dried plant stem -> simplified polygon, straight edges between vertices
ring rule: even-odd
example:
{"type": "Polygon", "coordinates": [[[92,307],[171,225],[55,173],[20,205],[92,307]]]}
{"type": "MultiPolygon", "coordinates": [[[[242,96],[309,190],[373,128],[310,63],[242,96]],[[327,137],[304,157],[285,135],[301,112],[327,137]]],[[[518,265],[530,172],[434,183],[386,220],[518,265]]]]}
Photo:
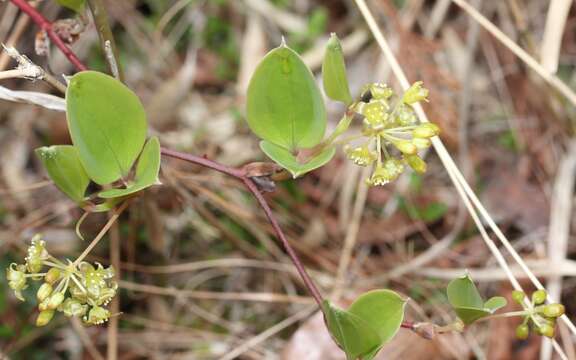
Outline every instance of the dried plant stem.
{"type": "MultiPolygon", "coordinates": [[[[109,321],[107,335],[107,360],[116,360],[118,357],[118,316],[114,316],[120,312],[119,301],[120,303],[120,296],[114,296],[110,305],[110,310],[113,315],[109,321]]],[[[117,279],[121,279],[120,256],[120,237],[118,223],[113,221],[110,230],[110,259],[115,271],[115,275],[117,279]]],[[[109,214],[109,220],[115,216],[115,212],[111,211],[109,214]]],[[[117,219],[120,213],[116,214],[117,219]]]]}
{"type": "Polygon", "coordinates": [[[108,67],[111,73],[121,81],[123,81],[123,72],[117,61],[118,57],[118,52],[110,25],[105,7],[102,0],[88,0],[88,4],[94,19],[97,32],[99,36],[101,47],[104,53],[108,67]]]}
{"type": "Polygon", "coordinates": [[[132,201],[128,200],[122,203],[118,208],[113,211],[107,222],[97,235],[79,257],[73,262],[76,267],[92,250],[104,236],[107,232],[113,225],[120,215],[128,206],[132,201]]]}

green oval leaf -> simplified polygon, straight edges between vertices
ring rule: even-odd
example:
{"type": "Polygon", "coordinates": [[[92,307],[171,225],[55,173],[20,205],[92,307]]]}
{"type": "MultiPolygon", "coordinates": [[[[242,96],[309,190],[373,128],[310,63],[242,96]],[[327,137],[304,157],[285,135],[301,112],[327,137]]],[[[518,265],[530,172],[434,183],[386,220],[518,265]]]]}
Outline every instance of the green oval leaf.
{"type": "Polygon", "coordinates": [[[393,291],[389,290],[374,290],[365,293],[356,299],[352,305],[348,308],[348,312],[355,314],[367,322],[379,335],[382,343],[388,342],[399,330],[404,317],[404,308],[406,304],[406,300],[393,291]]]}
{"type": "Polygon", "coordinates": [[[138,160],[135,173],[135,179],[133,183],[128,185],[125,189],[112,189],[101,192],[98,196],[102,198],[113,198],[126,196],[137,192],[156,184],[160,184],[158,177],[160,166],[161,157],[160,148],[160,144],[157,137],[152,137],[147,142],[138,160]]]}
{"type": "Polygon", "coordinates": [[[78,13],[79,13],[84,9],[85,1],[86,0],[57,0],[58,4],[62,6],[72,10],[78,13]]]}
{"type": "Polygon", "coordinates": [[[458,317],[467,325],[472,323],[481,318],[491,315],[497,310],[505,306],[507,302],[505,298],[497,296],[490,299],[485,303],[469,275],[464,275],[463,277],[452,280],[448,285],[447,290],[448,299],[455,311],[458,317]]]}
{"type": "Polygon", "coordinates": [[[128,88],[119,81],[105,74],[92,71],[79,72],[71,78],[66,92],[67,114],[68,125],[72,140],[78,151],[80,159],[90,178],[95,182],[101,185],[108,184],[128,175],[133,164],[141,150],[145,140],[147,128],[146,116],[142,105],[138,97],[128,88]]]}
{"type": "Polygon", "coordinates": [[[447,294],[450,304],[454,307],[464,307],[482,309],[484,306],[484,302],[471,278],[467,274],[461,277],[453,280],[447,285],[447,294]]]}
{"type": "Polygon", "coordinates": [[[390,340],[398,332],[403,320],[406,301],[395,292],[388,290],[375,290],[365,293],[357,298],[347,310],[342,310],[333,306],[326,300],[323,306],[323,310],[329,330],[337,344],[346,352],[348,359],[356,359],[369,360],[375,357],[384,344],[390,340]]]}
{"type": "Polygon", "coordinates": [[[252,76],[247,93],[247,120],[252,131],[262,139],[286,149],[291,152],[301,148],[310,148],[318,144],[322,139],[326,126],[326,112],[322,97],[311,72],[301,59],[298,54],[284,44],[269,52],[260,63],[252,76]]]}
{"type": "Polygon", "coordinates": [[[342,48],[338,38],[333,32],[327,44],[324,58],[322,66],[323,85],[326,95],[331,99],[342,102],[348,106],[353,102],[352,97],[350,93],[349,86],[346,74],[346,68],[342,48]]]}
{"type": "Polygon", "coordinates": [[[380,348],[381,346],[381,340],[378,334],[362,319],[355,315],[340,309],[332,305],[329,301],[325,301],[323,305],[323,310],[329,331],[337,344],[345,351],[348,360],[353,360],[360,358],[380,348]]]}
{"type": "Polygon", "coordinates": [[[70,145],[56,145],[58,146],[42,147],[34,150],[47,171],[50,178],[58,188],[73,200],[80,203],[85,197],[85,193],[90,181],[88,176],[81,163],[76,148],[70,145]]]}
{"type": "Polygon", "coordinates": [[[335,154],[336,150],[333,146],[327,148],[306,163],[300,163],[295,155],[294,155],[284,148],[266,141],[260,141],[260,147],[263,152],[275,162],[286,169],[296,178],[304,174],[320,167],[330,161],[335,154]]]}
{"type": "Polygon", "coordinates": [[[507,301],[506,298],[499,296],[495,296],[486,301],[484,305],[484,308],[490,310],[492,314],[493,313],[501,308],[505,307],[507,305],[507,301]]]}

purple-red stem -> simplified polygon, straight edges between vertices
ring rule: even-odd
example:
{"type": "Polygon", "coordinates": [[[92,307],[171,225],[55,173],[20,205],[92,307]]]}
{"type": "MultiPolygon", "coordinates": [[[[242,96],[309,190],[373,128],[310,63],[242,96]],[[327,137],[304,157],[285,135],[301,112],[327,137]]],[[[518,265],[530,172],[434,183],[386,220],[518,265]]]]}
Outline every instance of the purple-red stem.
{"type": "Polygon", "coordinates": [[[73,65],[81,72],[88,69],[64,42],[59,35],[55,33],[51,22],[49,21],[25,0],[10,0],[12,3],[25,13],[43,30],[44,30],[52,41],[73,65]]]}

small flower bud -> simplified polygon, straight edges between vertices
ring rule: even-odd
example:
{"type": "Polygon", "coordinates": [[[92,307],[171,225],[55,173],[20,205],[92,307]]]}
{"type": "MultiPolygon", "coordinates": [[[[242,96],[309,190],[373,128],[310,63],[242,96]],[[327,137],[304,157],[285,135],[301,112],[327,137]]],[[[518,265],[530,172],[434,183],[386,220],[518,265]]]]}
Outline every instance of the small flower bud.
{"type": "Polygon", "coordinates": [[[52,310],[58,308],[65,298],[64,293],[60,292],[57,292],[50,297],[48,301],[47,308],[52,310]]]}
{"type": "Polygon", "coordinates": [[[532,301],[534,305],[538,305],[542,304],[546,301],[547,295],[547,294],[545,290],[538,290],[532,293],[532,301]]]}
{"type": "Polygon", "coordinates": [[[427,165],[425,161],[421,159],[418,155],[409,155],[404,158],[407,164],[415,171],[419,173],[425,173],[427,169],[427,165]]]}
{"type": "Polygon", "coordinates": [[[561,316],[565,313],[565,309],[564,305],[557,303],[553,303],[555,304],[549,304],[545,306],[542,308],[541,313],[545,316],[549,318],[556,318],[561,316]]]}
{"type": "Polygon", "coordinates": [[[50,283],[43,283],[40,287],[37,292],[37,298],[39,302],[43,302],[46,299],[51,295],[53,289],[50,283]]]}
{"type": "Polygon", "coordinates": [[[50,298],[47,298],[38,304],[38,308],[40,311],[44,311],[49,310],[48,307],[48,303],[49,305],[50,298]]]}
{"type": "Polygon", "coordinates": [[[417,81],[407,90],[405,92],[403,96],[403,102],[409,105],[413,104],[420,101],[426,100],[429,93],[428,89],[422,87],[423,83],[422,81],[417,81]]]}
{"type": "Polygon", "coordinates": [[[417,147],[411,141],[405,140],[403,141],[398,141],[394,142],[394,146],[401,152],[404,154],[411,155],[416,154],[417,150],[417,147]]]}
{"type": "Polygon", "coordinates": [[[543,324],[538,327],[538,333],[543,336],[545,336],[549,338],[553,338],[555,333],[554,327],[550,325],[546,324],[543,324]]]}
{"type": "Polygon", "coordinates": [[[54,315],[55,311],[53,310],[45,310],[40,312],[37,318],[36,322],[36,326],[40,327],[43,326],[47,325],[52,319],[54,315]]]}
{"type": "Polygon", "coordinates": [[[526,296],[526,294],[522,291],[515,290],[512,292],[512,296],[513,300],[519,304],[522,304],[523,301],[526,296]]]}
{"type": "Polygon", "coordinates": [[[23,301],[25,300],[21,292],[23,290],[27,287],[27,279],[25,275],[26,269],[25,265],[17,265],[13,263],[6,269],[6,275],[8,282],[9,287],[13,290],[15,295],[19,300],[23,301]]]}
{"type": "Polygon", "coordinates": [[[58,268],[51,268],[47,273],[44,280],[48,283],[51,284],[52,284],[58,280],[60,278],[61,272],[58,268]]]}
{"type": "Polygon", "coordinates": [[[439,134],[440,130],[438,126],[432,123],[424,123],[415,128],[412,133],[414,137],[419,138],[430,138],[439,134]]]}
{"type": "Polygon", "coordinates": [[[414,138],[413,137],[412,142],[417,148],[421,150],[430,147],[431,143],[432,142],[428,139],[424,138],[414,138]]]}
{"type": "Polygon", "coordinates": [[[529,335],[529,328],[527,324],[522,324],[517,327],[515,332],[518,339],[523,340],[527,339],[529,335]]]}

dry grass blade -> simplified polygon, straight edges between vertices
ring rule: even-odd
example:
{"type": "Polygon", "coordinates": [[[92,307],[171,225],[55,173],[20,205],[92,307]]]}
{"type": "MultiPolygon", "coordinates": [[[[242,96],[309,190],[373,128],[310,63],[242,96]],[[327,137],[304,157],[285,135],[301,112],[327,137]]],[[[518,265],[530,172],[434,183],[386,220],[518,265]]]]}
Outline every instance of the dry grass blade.
{"type": "Polygon", "coordinates": [[[573,1],[571,0],[552,0],[549,6],[541,49],[541,64],[549,73],[553,74],[557,72],[562,40],[567,18],[573,1]]]}
{"type": "MultiPolygon", "coordinates": [[[[566,260],[568,246],[568,242],[572,217],[572,206],[573,192],[575,181],[574,175],[576,172],[576,141],[573,141],[571,144],[565,157],[560,164],[556,178],[551,205],[551,217],[548,238],[548,259],[551,264],[561,263],[566,260]]],[[[548,293],[551,298],[560,299],[562,291],[562,275],[554,275],[549,277],[549,282],[547,287],[548,293]]],[[[548,342],[545,342],[541,350],[541,359],[551,359],[551,347],[548,342]]]]}
{"type": "MultiPolygon", "coordinates": [[[[515,289],[521,290],[521,286],[510,269],[503,255],[488,234],[481,219],[486,222],[514,259],[537,288],[544,288],[513,247],[482,204],[463,176],[441,140],[434,137],[433,145],[457,190],[489,249],[507,275],[515,289]]],[[[403,70],[397,60],[364,0],[355,0],[368,25],[381,48],[402,88],[407,89],[410,85],[403,70]]],[[[414,108],[418,116],[422,122],[428,122],[427,116],[419,105],[414,108]]],[[[576,334],[576,328],[569,318],[564,315],[562,319],[574,334],[576,334]]],[[[576,103],[576,96],[566,85],[560,82],[569,91],[576,103]]],[[[461,0],[452,0],[459,4],[469,5],[461,0]]],[[[478,14],[484,22],[496,27],[478,14]]],[[[541,66],[536,62],[537,67],[542,70],[541,66]]],[[[479,20],[480,24],[485,27],[484,23],[479,20]]],[[[517,48],[521,50],[517,45],[512,42],[517,48]]],[[[534,62],[532,58],[527,56],[534,62]]]]}
{"type": "Polygon", "coordinates": [[[552,74],[537,61],[486,18],[464,0],[451,0],[469,14],[473,18],[487,31],[523,61],[528,66],[544,79],[547,83],[557,90],[570,101],[576,107],[576,93],[556,76],[552,74]]]}

